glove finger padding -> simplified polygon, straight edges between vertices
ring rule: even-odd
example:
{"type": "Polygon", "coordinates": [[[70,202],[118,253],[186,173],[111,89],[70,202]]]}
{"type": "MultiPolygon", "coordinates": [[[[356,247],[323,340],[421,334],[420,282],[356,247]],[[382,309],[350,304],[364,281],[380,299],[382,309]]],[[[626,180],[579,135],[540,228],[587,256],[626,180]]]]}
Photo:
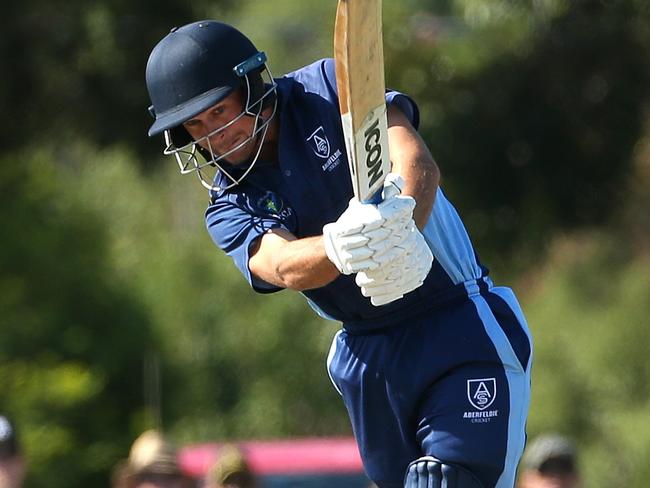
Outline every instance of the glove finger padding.
{"type": "Polygon", "coordinates": [[[382,248],[377,250],[373,258],[380,266],[384,266],[389,263],[399,258],[412,252],[417,244],[417,229],[412,219],[409,224],[403,228],[395,229],[389,238],[382,242],[382,248]]]}
{"type": "Polygon", "coordinates": [[[418,288],[423,283],[431,268],[433,260],[433,256],[422,234],[414,227],[409,242],[413,243],[401,256],[377,268],[358,273],[355,280],[363,295],[371,298],[371,303],[376,306],[384,305],[401,298],[406,294],[418,288]]]}
{"type": "Polygon", "coordinates": [[[323,227],[323,240],[327,256],[342,274],[350,274],[363,269],[367,269],[378,266],[371,258],[374,253],[373,246],[382,247],[379,243],[390,235],[390,229],[382,229],[382,224],[386,221],[375,205],[363,204],[353,198],[344,213],[335,222],[327,224],[323,227]]]}
{"type": "Polygon", "coordinates": [[[413,240],[411,234],[415,228],[412,215],[416,202],[412,197],[399,195],[404,182],[398,174],[389,174],[384,184],[384,201],[377,205],[360,203],[357,199],[350,200],[348,207],[335,223],[326,224],[323,228],[323,239],[327,255],[341,273],[347,274],[374,269],[411,251],[413,240]]]}
{"type": "Polygon", "coordinates": [[[411,275],[401,280],[389,281],[382,284],[375,282],[371,285],[360,288],[363,295],[370,298],[373,305],[377,306],[386,304],[401,298],[406,294],[418,288],[423,282],[420,276],[411,275]]]}
{"type": "Polygon", "coordinates": [[[385,227],[394,227],[406,224],[411,219],[413,211],[416,205],[415,199],[410,196],[406,196],[397,195],[388,198],[377,205],[377,209],[385,221],[381,224],[385,227]]]}
{"type": "Polygon", "coordinates": [[[411,291],[415,283],[423,281],[422,272],[414,268],[412,261],[410,257],[393,262],[387,271],[384,267],[358,273],[355,280],[358,286],[362,288],[362,294],[367,297],[384,293],[391,289],[398,289],[402,294],[406,290],[411,291]]]}
{"type": "Polygon", "coordinates": [[[338,229],[336,222],[324,226],[323,231],[323,239],[327,256],[335,265],[340,272],[344,274],[350,274],[377,264],[372,259],[374,251],[366,245],[369,241],[367,237],[358,234],[350,235],[341,235],[337,233],[338,229]]]}

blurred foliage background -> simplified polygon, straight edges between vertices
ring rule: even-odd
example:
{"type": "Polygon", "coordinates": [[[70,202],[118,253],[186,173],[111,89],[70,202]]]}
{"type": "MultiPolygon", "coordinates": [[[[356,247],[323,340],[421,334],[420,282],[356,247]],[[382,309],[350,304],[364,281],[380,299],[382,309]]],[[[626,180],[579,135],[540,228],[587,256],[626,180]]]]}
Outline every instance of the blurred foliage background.
{"type": "MultiPolygon", "coordinates": [[[[194,178],[178,176],[173,160],[161,156],[162,140],[149,140],[144,68],[150,50],[173,26],[208,17],[235,23],[268,55],[275,76],[330,54],[336,1],[256,0],[139,1],[109,0],[56,2],[27,0],[5,4],[0,46],[5,75],[0,78],[0,230],[0,409],[18,422],[29,464],[28,487],[107,486],[110,468],[128,453],[129,444],[144,428],[162,426],[179,444],[209,440],[350,434],[346,413],[324,370],[329,343],[338,326],[315,317],[299,295],[289,292],[260,297],[251,292],[232,264],[212,244],[202,224],[207,197],[194,178]]],[[[387,84],[412,95],[422,108],[422,132],[442,170],[444,188],[458,207],[495,281],[513,286],[523,303],[537,345],[529,435],[554,430],[574,437],[580,446],[586,487],[645,488],[650,477],[650,363],[647,352],[650,345],[650,4],[645,0],[404,0],[384,2],[387,84]]]]}

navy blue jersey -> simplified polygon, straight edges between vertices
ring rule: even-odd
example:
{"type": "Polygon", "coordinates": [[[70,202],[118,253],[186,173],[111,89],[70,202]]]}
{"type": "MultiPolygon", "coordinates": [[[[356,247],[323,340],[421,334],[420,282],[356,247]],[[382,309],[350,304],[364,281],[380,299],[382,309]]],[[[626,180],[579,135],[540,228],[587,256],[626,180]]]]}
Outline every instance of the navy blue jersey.
{"type": "MultiPolygon", "coordinates": [[[[280,290],[276,286],[254,278],[248,267],[252,243],[271,228],[284,228],[299,238],[322,234],[323,225],[334,221],[343,213],[353,195],[339,111],[333,60],[326,58],[277,79],[278,113],[280,120],[278,151],[279,164],[259,161],[249,175],[237,186],[211,195],[211,204],[206,212],[206,224],[213,241],[229,255],[256,291],[265,293],[280,290]]],[[[352,276],[343,275],[324,287],[303,292],[313,307],[324,317],[342,321],[349,327],[383,327],[402,320],[411,315],[421,313],[422,309],[466,292],[462,283],[487,276],[487,269],[480,264],[461,219],[439,188],[431,215],[423,233],[434,257],[433,267],[423,285],[400,300],[381,307],[374,307],[368,298],[363,297],[352,276]]],[[[396,91],[387,90],[386,103],[398,105],[416,128],[419,124],[419,110],[412,99],[396,91]]]]}

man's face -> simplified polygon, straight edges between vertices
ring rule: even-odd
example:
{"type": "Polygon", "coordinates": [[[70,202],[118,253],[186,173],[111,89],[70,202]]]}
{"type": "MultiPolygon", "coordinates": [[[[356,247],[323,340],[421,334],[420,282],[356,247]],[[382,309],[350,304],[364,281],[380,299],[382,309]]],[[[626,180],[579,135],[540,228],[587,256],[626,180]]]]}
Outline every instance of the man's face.
{"type": "MultiPolygon", "coordinates": [[[[241,90],[236,90],[215,105],[186,121],[183,126],[194,140],[199,141],[199,145],[209,151],[210,147],[216,155],[224,155],[251,137],[255,124],[254,117],[244,116],[226,128],[211,135],[208,142],[206,136],[216,130],[226,125],[242,113],[244,102],[241,90]]],[[[256,147],[254,143],[257,138],[252,138],[251,140],[225,158],[230,164],[236,165],[244,163],[251,158],[256,147]]]]}

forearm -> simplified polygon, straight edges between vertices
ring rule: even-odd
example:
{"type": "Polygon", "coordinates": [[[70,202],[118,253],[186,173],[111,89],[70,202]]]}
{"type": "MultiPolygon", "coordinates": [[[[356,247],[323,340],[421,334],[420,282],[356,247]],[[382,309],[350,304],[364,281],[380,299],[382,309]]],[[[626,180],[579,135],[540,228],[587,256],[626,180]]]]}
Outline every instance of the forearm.
{"type": "Polygon", "coordinates": [[[440,177],[439,170],[425,143],[403,113],[396,107],[390,106],[388,111],[389,123],[389,139],[390,157],[392,164],[392,172],[400,174],[405,181],[405,186],[401,194],[412,196],[416,201],[416,207],[413,213],[414,219],[418,228],[423,229],[433,207],[440,177]]]}
{"type": "Polygon", "coordinates": [[[340,273],[328,258],[324,246],[322,236],[317,236],[299,239],[286,232],[274,232],[265,235],[260,241],[249,262],[249,267],[254,275],[263,280],[281,287],[299,291],[318,288],[326,285],[338,277],[340,273]]]}
{"type": "Polygon", "coordinates": [[[300,291],[322,287],[339,277],[339,272],[326,255],[322,236],[316,236],[292,241],[283,247],[275,268],[275,274],[278,280],[282,282],[285,287],[300,291]]]}
{"type": "Polygon", "coordinates": [[[405,181],[405,185],[401,194],[411,196],[416,200],[416,206],[413,212],[413,217],[416,224],[421,231],[426,224],[434,204],[439,181],[439,171],[432,159],[420,158],[416,158],[400,164],[393,164],[393,171],[401,175],[405,181]]]}

